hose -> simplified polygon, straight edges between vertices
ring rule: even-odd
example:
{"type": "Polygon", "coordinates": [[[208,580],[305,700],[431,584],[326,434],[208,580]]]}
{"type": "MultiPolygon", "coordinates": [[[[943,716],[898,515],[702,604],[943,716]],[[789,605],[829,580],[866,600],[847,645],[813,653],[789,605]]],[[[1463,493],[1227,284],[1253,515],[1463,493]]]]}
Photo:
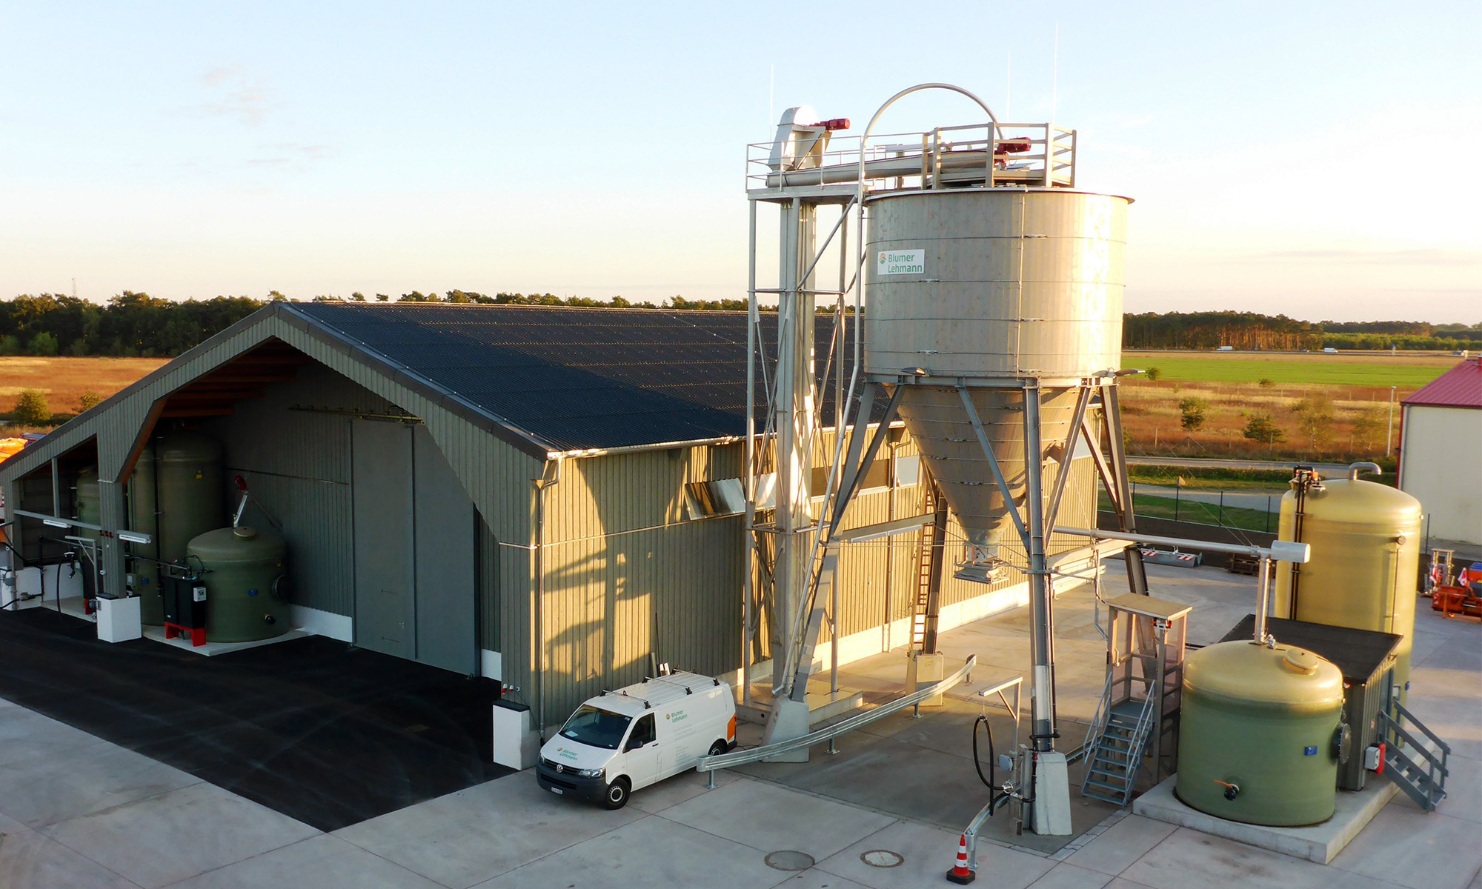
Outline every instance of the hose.
{"type": "Polygon", "coordinates": [[[974,723],[972,735],[973,758],[978,777],[992,792],[989,808],[991,812],[1010,795],[1008,791],[998,790],[996,780],[996,754],[990,722],[986,715],[979,715],[974,723]],[[982,763],[979,754],[978,728],[981,724],[987,737],[989,758],[989,769],[987,777],[983,774],[982,763]]]}

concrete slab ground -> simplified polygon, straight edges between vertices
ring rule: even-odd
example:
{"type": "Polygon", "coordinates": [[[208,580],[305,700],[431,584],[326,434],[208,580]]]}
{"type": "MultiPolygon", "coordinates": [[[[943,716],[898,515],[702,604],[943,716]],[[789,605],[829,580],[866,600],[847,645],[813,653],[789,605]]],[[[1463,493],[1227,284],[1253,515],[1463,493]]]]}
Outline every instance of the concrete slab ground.
{"type": "MultiPolygon", "coordinates": [[[[636,794],[627,809],[612,813],[543,793],[530,775],[515,773],[326,834],[4,700],[0,700],[0,888],[13,889],[312,887],[319,889],[469,889],[473,887],[713,887],[717,889],[845,889],[943,886],[965,821],[956,813],[981,806],[985,792],[972,769],[969,724],[979,710],[966,688],[924,719],[884,722],[841,741],[838,757],[816,748],[812,763],[717,775],[717,790],[706,790],[704,775],[686,774],[636,794]]],[[[989,833],[978,845],[979,885],[1017,889],[1185,889],[1202,886],[1373,889],[1482,889],[1482,637],[1476,621],[1446,621],[1423,607],[1418,617],[1412,708],[1453,745],[1451,795],[1435,813],[1422,813],[1402,795],[1389,802],[1346,850],[1324,865],[1109,808],[1093,813],[1084,834],[1052,850],[1016,846],[989,833]]],[[[1089,589],[1066,594],[1056,611],[1062,724],[1094,707],[1103,659],[1089,589]]],[[[1212,569],[1153,568],[1154,595],[1196,603],[1190,635],[1212,642],[1251,609],[1254,581],[1212,569]]],[[[979,654],[983,685],[1027,662],[1023,613],[1010,613],[944,634],[949,660],[979,654]]],[[[849,685],[885,694],[904,677],[903,657],[887,654],[852,667],[849,685]]]]}

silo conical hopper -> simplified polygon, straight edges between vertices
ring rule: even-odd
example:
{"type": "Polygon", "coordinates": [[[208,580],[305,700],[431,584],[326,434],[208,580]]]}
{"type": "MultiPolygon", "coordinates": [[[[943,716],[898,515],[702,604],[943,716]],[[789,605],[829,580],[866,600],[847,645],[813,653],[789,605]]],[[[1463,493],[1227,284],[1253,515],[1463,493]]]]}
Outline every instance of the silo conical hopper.
{"type": "MultiPolygon", "coordinates": [[[[872,380],[905,387],[898,410],[972,544],[991,544],[1008,520],[1008,509],[993,477],[961,393],[967,392],[1017,507],[1025,499],[1025,399],[1038,391],[1040,407],[1040,461],[1063,458],[1081,380],[1120,366],[1126,198],[1060,189],[993,188],[883,193],[869,199],[868,304],[866,308],[865,367],[872,380]]],[[[1052,482],[1060,463],[1050,462],[1045,481],[1052,482]]]]}

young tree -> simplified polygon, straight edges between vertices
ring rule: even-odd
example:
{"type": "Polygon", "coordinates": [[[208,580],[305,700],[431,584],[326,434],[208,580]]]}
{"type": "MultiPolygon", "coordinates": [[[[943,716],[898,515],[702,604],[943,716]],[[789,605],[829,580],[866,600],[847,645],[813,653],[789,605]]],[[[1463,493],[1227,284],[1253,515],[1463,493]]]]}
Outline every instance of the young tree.
{"type": "Polygon", "coordinates": [[[1161,369],[1155,366],[1152,366],[1146,369],[1145,374],[1148,379],[1152,381],[1156,381],[1161,378],[1162,373],[1161,369]]]}
{"type": "Polygon", "coordinates": [[[12,412],[12,422],[18,425],[29,426],[41,426],[48,425],[51,419],[52,413],[45,396],[41,391],[33,389],[25,389],[19,395],[12,412]]]}
{"type": "Polygon", "coordinates": [[[1335,409],[1331,398],[1324,394],[1318,393],[1303,398],[1293,405],[1292,410],[1297,417],[1299,429],[1308,439],[1313,448],[1320,452],[1327,439],[1335,418],[1335,409]]]}
{"type": "Polygon", "coordinates": [[[1371,449],[1379,432],[1383,429],[1386,423],[1385,415],[1382,409],[1375,407],[1363,409],[1354,419],[1352,426],[1354,435],[1363,449],[1371,449]]]}
{"type": "Polygon", "coordinates": [[[1269,445],[1284,441],[1284,433],[1276,423],[1272,415],[1268,413],[1261,412],[1248,415],[1248,421],[1243,431],[1243,435],[1246,439],[1265,443],[1269,445]]]}
{"type": "Polygon", "coordinates": [[[94,390],[88,387],[80,394],[78,402],[78,412],[81,413],[90,409],[100,403],[102,397],[94,390]]]}
{"type": "Polygon", "coordinates": [[[1184,430],[1191,433],[1201,428],[1205,421],[1209,404],[1206,399],[1190,396],[1180,400],[1178,404],[1181,414],[1181,425],[1184,430]]]}

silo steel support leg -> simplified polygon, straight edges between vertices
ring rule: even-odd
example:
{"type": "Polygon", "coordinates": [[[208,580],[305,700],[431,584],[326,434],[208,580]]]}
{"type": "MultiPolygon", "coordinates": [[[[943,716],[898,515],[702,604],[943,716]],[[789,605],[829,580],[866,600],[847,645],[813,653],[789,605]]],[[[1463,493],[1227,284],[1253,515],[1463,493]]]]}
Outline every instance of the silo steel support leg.
{"type": "Polygon", "coordinates": [[[1033,668],[1031,705],[1033,722],[1032,739],[1036,750],[1043,752],[1053,751],[1056,734],[1053,643],[1053,596],[1046,559],[1043,487],[1043,461],[1041,439],[1040,390],[1036,381],[1030,381],[1024,388],[1025,508],[1028,529],[1029,595],[1031,610],[1031,652],[1033,668]]]}

